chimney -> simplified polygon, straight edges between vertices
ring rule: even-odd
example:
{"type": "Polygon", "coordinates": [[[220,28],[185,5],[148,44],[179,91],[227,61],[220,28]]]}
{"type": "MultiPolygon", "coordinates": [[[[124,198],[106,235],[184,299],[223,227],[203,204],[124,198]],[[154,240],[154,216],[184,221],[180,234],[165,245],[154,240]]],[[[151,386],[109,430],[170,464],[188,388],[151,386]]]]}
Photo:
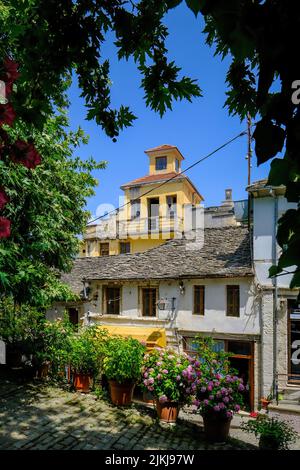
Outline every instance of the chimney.
{"type": "Polygon", "coordinates": [[[222,207],[227,208],[232,208],[234,207],[234,203],[232,199],[232,189],[230,188],[226,189],[225,190],[225,199],[222,203],[222,207]]]}
{"type": "Polygon", "coordinates": [[[232,201],[232,190],[230,187],[229,189],[225,189],[225,200],[228,201],[232,201]]]}

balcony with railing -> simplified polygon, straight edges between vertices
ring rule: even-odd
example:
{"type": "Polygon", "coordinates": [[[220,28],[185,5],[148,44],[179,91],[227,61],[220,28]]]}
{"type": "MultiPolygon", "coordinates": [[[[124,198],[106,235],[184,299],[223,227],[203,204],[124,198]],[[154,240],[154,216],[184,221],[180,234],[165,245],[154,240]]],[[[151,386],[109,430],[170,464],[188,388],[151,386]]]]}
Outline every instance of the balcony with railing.
{"type": "Polygon", "coordinates": [[[125,239],[131,236],[137,237],[139,236],[165,234],[165,235],[177,233],[182,233],[184,229],[184,223],[183,218],[173,215],[170,217],[159,216],[142,218],[138,217],[130,219],[114,219],[102,221],[97,225],[89,228],[89,229],[85,236],[85,240],[98,239],[125,239]]]}

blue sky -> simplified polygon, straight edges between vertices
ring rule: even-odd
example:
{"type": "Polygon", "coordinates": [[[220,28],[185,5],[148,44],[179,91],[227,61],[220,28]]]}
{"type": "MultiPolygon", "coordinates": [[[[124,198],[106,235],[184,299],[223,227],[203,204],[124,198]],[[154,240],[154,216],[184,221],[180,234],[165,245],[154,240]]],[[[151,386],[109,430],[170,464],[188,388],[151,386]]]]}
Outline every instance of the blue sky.
{"type": "MultiPolygon", "coordinates": [[[[214,51],[205,44],[205,37],[202,32],[203,22],[201,17],[196,19],[191,11],[184,4],[168,13],[166,21],[170,33],[167,43],[170,60],[175,60],[176,64],[182,68],[182,73],[198,80],[204,96],[191,102],[174,102],[173,111],[168,111],[163,118],[146,107],[143,98],[144,93],[140,86],[140,75],[133,61],[124,61],[118,62],[111,37],[102,51],[111,61],[112,106],[128,105],[138,118],[132,127],[124,130],[119,137],[116,143],[112,142],[96,124],[85,120],[85,110],[83,101],[79,97],[79,91],[75,81],[70,90],[71,107],[70,111],[71,127],[80,125],[90,137],[89,144],[79,149],[76,153],[84,158],[91,155],[98,160],[106,160],[108,164],[106,169],[95,173],[99,181],[95,196],[87,200],[87,208],[95,215],[99,204],[112,204],[117,207],[121,194],[120,185],[148,173],[148,159],[143,150],[163,144],[172,144],[177,146],[185,157],[183,169],[246,128],[246,122],[241,123],[238,117],[231,117],[223,106],[226,98],[225,94],[226,90],[225,77],[230,62],[213,56],[214,51]]],[[[247,162],[245,158],[247,151],[247,141],[245,136],[238,140],[206,161],[192,169],[187,174],[204,197],[205,206],[219,204],[224,198],[224,188],[232,188],[235,201],[247,197],[245,189],[247,182],[247,162]]],[[[269,163],[257,168],[255,155],[252,164],[252,181],[263,178],[268,174],[269,163]]]]}

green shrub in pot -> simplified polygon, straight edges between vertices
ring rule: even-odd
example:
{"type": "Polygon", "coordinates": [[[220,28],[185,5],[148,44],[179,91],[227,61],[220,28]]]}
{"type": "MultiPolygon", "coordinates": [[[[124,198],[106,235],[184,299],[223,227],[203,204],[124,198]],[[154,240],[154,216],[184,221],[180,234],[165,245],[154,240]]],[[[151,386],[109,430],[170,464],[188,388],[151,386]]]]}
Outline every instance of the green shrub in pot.
{"type": "Polygon", "coordinates": [[[103,371],[108,380],[113,380],[119,383],[122,383],[130,381],[136,383],[141,378],[141,367],[144,354],[146,350],[145,346],[136,339],[129,337],[113,336],[106,340],[104,350],[103,371]]]}
{"type": "Polygon", "coordinates": [[[298,435],[290,425],[284,421],[273,417],[269,417],[265,414],[261,414],[254,420],[250,420],[246,423],[242,423],[241,429],[249,433],[252,433],[259,438],[259,448],[263,450],[288,450],[291,443],[295,442],[298,435]]]}

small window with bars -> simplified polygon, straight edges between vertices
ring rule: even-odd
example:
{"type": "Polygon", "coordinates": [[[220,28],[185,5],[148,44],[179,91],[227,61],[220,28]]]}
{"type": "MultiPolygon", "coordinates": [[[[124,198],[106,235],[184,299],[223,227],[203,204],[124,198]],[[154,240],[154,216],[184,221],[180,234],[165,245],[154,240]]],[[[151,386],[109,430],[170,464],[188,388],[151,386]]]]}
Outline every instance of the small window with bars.
{"type": "Polygon", "coordinates": [[[240,286],[238,285],[227,285],[227,305],[226,314],[227,316],[238,317],[240,316],[240,286]]]}
{"type": "Polygon", "coordinates": [[[194,303],[193,314],[196,315],[201,315],[203,316],[205,312],[205,286],[201,285],[196,285],[198,286],[194,286],[194,303]]]}

